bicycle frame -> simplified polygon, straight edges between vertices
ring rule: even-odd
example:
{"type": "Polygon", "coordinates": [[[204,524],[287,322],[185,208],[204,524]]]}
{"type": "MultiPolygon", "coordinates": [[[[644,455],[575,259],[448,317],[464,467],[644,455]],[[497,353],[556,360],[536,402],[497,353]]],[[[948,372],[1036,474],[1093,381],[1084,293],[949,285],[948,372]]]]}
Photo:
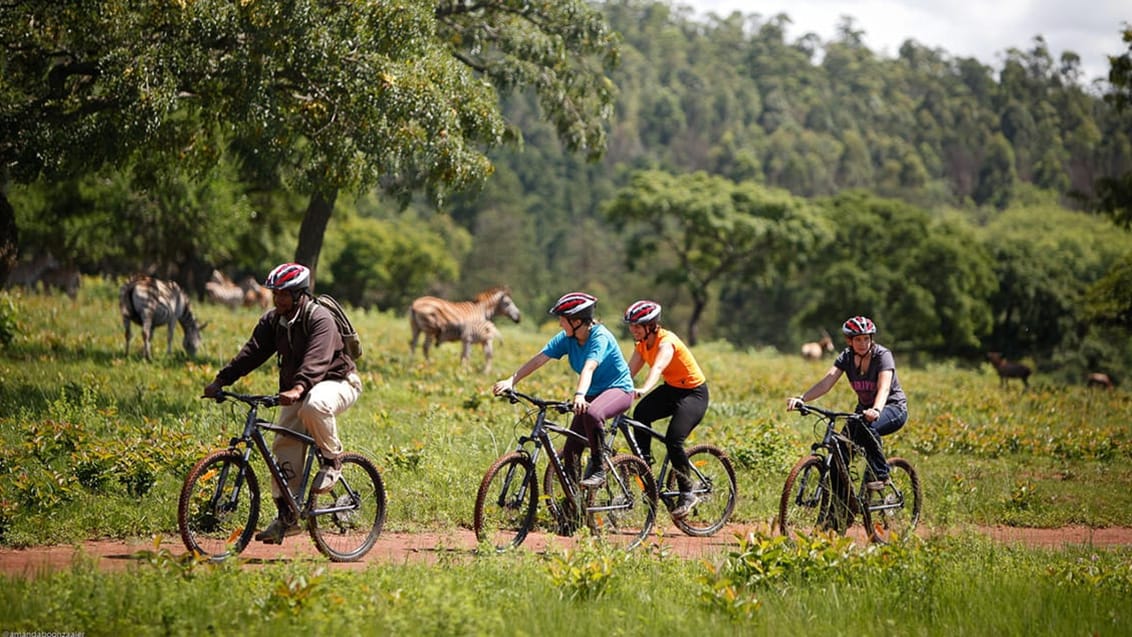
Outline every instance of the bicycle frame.
{"type": "MultiPolygon", "coordinates": [[[[258,407],[274,407],[278,405],[278,396],[257,397],[221,391],[215,397],[218,403],[230,398],[242,401],[249,406],[242,435],[230,438],[228,449],[241,452],[245,465],[249,467],[253,447],[264,460],[271,475],[290,511],[298,521],[312,517],[351,510],[352,506],[340,506],[316,509],[310,508],[311,498],[300,499],[300,496],[292,493],[282,469],[268,446],[264,433],[266,431],[296,439],[304,444],[306,451],[301,480],[296,494],[306,494],[311,478],[311,470],[316,459],[321,455],[312,436],[274,425],[272,421],[261,419],[258,415],[258,407]]],[[[241,470],[232,497],[234,502],[239,496],[245,480],[241,470]]],[[[357,492],[343,481],[343,486],[354,502],[358,500],[357,492]]]]}
{"type": "MultiPolygon", "coordinates": [[[[854,488],[855,477],[852,471],[852,458],[859,453],[859,447],[846,432],[837,430],[837,420],[846,420],[845,428],[848,428],[850,419],[861,419],[860,414],[845,412],[836,412],[809,405],[804,405],[798,409],[802,415],[817,413],[825,419],[825,430],[820,441],[811,444],[811,453],[820,458],[832,483],[835,477],[842,482],[841,489],[843,493],[830,493],[834,497],[845,497],[853,514],[858,514],[863,507],[868,505],[866,499],[862,497],[865,482],[863,477],[859,489],[854,488]]],[[[796,496],[796,503],[801,504],[801,496],[805,489],[800,489],[796,496]]],[[[884,507],[874,507],[870,510],[879,510],[884,507]]]]}
{"type": "MultiPolygon", "coordinates": [[[[571,502],[574,502],[579,513],[583,511],[580,505],[582,492],[566,469],[564,461],[557,451],[550,438],[550,433],[560,434],[568,438],[572,437],[581,442],[586,443],[586,437],[547,420],[547,410],[552,409],[564,414],[568,413],[571,407],[568,403],[560,402],[543,401],[523,393],[512,390],[508,400],[516,404],[522,398],[537,408],[537,414],[530,434],[519,436],[515,451],[529,457],[533,465],[537,466],[542,450],[547,449],[547,457],[564,492],[571,502]],[[528,445],[533,445],[533,450],[528,449],[528,445]]],[[[561,513],[556,502],[550,502],[549,505],[555,517],[561,519],[561,513]]],[[[509,471],[504,484],[509,485],[514,476],[509,471]]],[[[524,495],[527,485],[522,485],[519,493],[524,495]]]]}
{"type": "MultiPolygon", "coordinates": [[[[615,441],[617,432],[621,431],[629,447],[631,453],[637,457],[643,459],[644,455],[632,430],[644,432],[663,443],[667,443],[667,436],[650,427],[621,413],[614,421],[606,440],[606,448],[611,451],[615,441]]],[[[675,506],[676,499],[680,497],[680,492],[665,489],[668,473],[671,469],[671,464],[666,450],[656,481],[658,488],[658,496],[670,510],[675,506]]],[[[711,479],[701,473],[697,467],[690,465],[695,478],[702,484],[711,484],[711,479]]]]}

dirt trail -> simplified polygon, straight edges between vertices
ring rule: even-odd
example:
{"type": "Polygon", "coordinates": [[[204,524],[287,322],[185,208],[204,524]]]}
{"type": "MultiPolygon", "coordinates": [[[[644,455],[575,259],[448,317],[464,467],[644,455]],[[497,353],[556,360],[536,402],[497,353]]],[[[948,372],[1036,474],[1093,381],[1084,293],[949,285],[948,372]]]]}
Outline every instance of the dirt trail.
{"type": "MultiPolygon", "coordinates": [[[[251,565],[311,560],[335,569],[363,569],[373,563],[436,563],[443,560],[468,560],[474,558],[476,545],[473,533],[465,528],[447,531],[407,533],[385,532],[365,559],[357,563],[334,564],[320,555],[309,538],[303,535],[290,538],[281,546],[271,546],[253,541],[241,555],[245,563],[251,565]]],[[[78,558],[96,559],[99,567],[109,571],[120,570],[144,563],[150,556],[167,551],[177,557],[186,551],[177,536],[167,536],[156,546],[154,539],[112,540],[90,540],[74,545],[41,546],[24,549],[0,549],[0,573],[24,577],[67,568],[78,558]]],[[[976,530],[998,541],[1037,547],[1060,547],[1068,545],[1103,547],[1132,546],[1132,528],[1125,527],[1093,529],[1076,526],[1048,529],[1034,529],[1007,527],[981,527],[976,530]]],[[[687,537],[671,525],[663,529],[661,535],[650,540],[651,550],[661,550],[690,559],[714,559],[737,545],[736,536],[743,536],[749,531],[768,532],[765,526],[731,526],[710,539],[687,537]]],[[[535,552],[545,551],[548,547],[569,547],[573,539],[535,533],[529,536],[520,549],[535,552]]]]}

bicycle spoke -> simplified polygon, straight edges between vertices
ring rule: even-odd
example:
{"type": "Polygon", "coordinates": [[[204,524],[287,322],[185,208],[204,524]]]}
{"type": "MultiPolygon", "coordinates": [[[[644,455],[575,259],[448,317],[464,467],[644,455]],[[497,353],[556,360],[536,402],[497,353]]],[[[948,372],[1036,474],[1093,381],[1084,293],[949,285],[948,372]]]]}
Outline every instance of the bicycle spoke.
{"type": "MultiPolygon", "coordinates": [[[[689,460],[694,470],[691,480],[692,492],[699,501],[685,517],[673,520],[674,524],[688,536],[710,536],[719,531],[726,523],[734,511],[737,495],[737,485],[733,467],[723,451],[711,445],[697,445],[688,449],[689,460]]],[[[666,492],[679,492],[675,471],[669,471],[666,478],[667,485],[666,492]]],[[[679,506],[679,496],[671,501],[679,506]]]]}
{"type": "Polygon", "coordinates": [[[527,457],[517,452],[500,457],[487,471],[478,490],[473,523],[477,538],[492,545],[497,551],[520,545],[534,524],[538,492],[533,466],[527,457]]]}
{"type": "Polygon", "coordinates": [[[587,522],[594,533],[601,536],[602,540],[630,550],[642,542],[652,530],[655,522],[657,496],[655,483],[648,465],[642,460],[633,456],[621,455],[610,460],[611,468],[604,487],[588,490],[587,511],[587,522]]]}
{"type": "Polygon", "coordinates": [[[190,471],[183,485],[178,504],[178,525],[182,539],[188,551],[217,560],[237,554],[246,546],[255,530],[260,504],[259,486],[255,475],[245,463],[239,454],[225,450],[212,453],[197,463],[190,471]]]}
{"type": "Polygon", "coordinates": [[[368,459],[358,454],[343,454],[342,459],[342,474],[337,484],[327,493],[312,495],[313,500],[311,508],[313,516],[309,521],[309,531],[317,547],[333,561],[352,561],[360,559],[372,548],[383,526],[386,510],[385,492],[379,472],[368,459]]]}

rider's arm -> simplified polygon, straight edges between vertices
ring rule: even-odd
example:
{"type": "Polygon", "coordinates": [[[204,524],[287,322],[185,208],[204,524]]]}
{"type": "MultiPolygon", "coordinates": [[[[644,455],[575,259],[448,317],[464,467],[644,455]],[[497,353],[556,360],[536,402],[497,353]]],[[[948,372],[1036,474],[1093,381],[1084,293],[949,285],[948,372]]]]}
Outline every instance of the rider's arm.
{"type": "Polygon", "coordinates": [[[798,397],[793,397],[788,399],[788,410],[796,408],[796,401],[800,401],[803,403],[815,400],[830,391],[842,374],[842,370],[835,366],[831,366],[820,380],[798,397]]]}
{"type": "Polygon", "coordinates": [[[492,389],[493,393],[497,395],[513,388],[515,384],[535,371],[549,361],[551,358],[541,351],[525,363],[508,378],[499,381],[494,384],[492,389]]]}
{"type": "Polygon", "coordinates": [[[893,370],[886,369],[879,372],[877,384],[877,389],[873,405],[870,409],[865,410],[865,416],[870,422],[877,419],[886,404],[891,389],[892,381],[894,374],[893,370]]]}
{"type": "Polygon", "coordinates": [[[653,389],[658,383],[662,377],[663,372],[672,360],[675,352],[675,348],[671,343],[663,342],[659,346],[656,358],[650,366],[650,370],[644,382],[636,391],[638,395],[644,395],[653,389]]]}

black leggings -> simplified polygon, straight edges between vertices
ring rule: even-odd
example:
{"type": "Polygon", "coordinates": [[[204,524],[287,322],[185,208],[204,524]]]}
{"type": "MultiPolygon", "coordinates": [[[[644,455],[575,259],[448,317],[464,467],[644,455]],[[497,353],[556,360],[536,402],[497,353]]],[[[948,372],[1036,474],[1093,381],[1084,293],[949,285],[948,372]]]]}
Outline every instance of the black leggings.
{"type": "MultiPolygon", "coordinates": [[[[709,393],[707,383],[691,389],[678,388],[664,383],[640,400],[634,411],[633,418],[651,427],[653,422],[671,416],[665,438],[668,457],[677,476],[678,483],[682,491],[690,490],[690,464],[684,448],[684,441],[705,415],[709,402],[709,393]]],[[[634,435],[643,453],[647,456],[651,456],[651,435],[635,431],[634,435]]]]}

